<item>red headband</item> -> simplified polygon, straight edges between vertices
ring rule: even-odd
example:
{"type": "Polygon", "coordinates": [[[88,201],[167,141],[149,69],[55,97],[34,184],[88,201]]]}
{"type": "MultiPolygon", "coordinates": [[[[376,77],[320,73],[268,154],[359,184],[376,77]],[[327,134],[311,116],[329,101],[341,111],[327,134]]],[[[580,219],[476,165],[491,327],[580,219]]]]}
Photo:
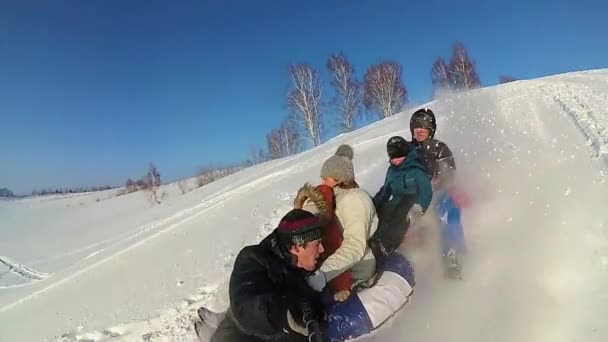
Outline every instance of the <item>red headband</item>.
{"type": "Polygon", "coordinates": [[[319,219],[316,217],[310,217],[295,221],[283,221],[279,223],[278,229],[286,233],[291,232],[296,232],[302,229],[310,228],[310,226],[317,225],[319,224],[319,219]]]}

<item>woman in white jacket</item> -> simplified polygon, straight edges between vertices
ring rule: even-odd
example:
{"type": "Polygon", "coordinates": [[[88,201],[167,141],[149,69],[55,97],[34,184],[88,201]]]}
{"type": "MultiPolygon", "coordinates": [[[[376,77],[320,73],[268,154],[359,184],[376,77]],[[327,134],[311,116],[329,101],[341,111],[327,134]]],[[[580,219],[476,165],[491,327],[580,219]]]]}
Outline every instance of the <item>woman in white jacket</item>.
{"type": "Polygon", "coordinates": [[[336,200],[336,216],[343,230],[343,241],[340,247],[324,261],[315,275],[309,278],[309,285],[320,292],[327,282],[347,270],[351,270],[354,286],[368,282],[374,276],[376,269],[376,262],[367,242],[377,228],[378,221],[372,199],[369,193],[359,187],[355,181],[352,159],[354,155],[352,147],[348,145],[340,145],[335,154],[323,163],[320,174],[324,184],[333,187],[336,200]]]}

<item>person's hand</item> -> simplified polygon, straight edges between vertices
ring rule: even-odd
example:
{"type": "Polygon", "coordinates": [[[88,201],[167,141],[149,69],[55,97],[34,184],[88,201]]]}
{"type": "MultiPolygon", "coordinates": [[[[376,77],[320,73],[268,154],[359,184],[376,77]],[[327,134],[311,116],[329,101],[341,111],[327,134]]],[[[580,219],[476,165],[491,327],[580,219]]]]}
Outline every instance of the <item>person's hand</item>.
{"type": "Polygon", "coordinates": [[[417,203],[412,206],[408,213],[408,218],[410,221],[410,227],[411,227],[415,226],[416,222],[424,215],[421,205],[417,203]]]}
{"type": "Polygon", "coordinates": [[[342,302],[346,300],[350,295],[351,291],[349,290],[343,290],[336,292],[334,295],[334,300],[338,302],[342,302]]]}
{"type": "Polygon", "coordinates": [[[318,292],[320,292],[324,289],[327,284],[327,278],[324,272],[320,270],[318,270],[312,275],[307,277],[306,280],[309,286],[314,290],[318,292]]]}

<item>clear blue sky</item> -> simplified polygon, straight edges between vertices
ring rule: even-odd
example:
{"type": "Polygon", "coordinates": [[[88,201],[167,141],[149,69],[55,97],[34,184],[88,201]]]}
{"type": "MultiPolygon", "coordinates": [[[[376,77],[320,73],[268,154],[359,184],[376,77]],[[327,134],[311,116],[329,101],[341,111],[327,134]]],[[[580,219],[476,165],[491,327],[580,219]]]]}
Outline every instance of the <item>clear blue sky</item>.
{"type": "Polygon", "coordinates": [[[604,1],[547,1],[534,6],[525,1],[452,2],[449,6],[442,1],[242,1],[46,1],[4,0],[0,4],[0,187],[8,187],[21,194],[34,188],[113,184],[122,184],[127,177],[139,177],[145,173],[148,161],[156,162],[165,181],[190,176],[203,164],[245,161],[252,145],[263,146],[266,133],[286,116],[284,96],[289,85],[286,69],[289,62],[309,62],[325,72],[325,60],[332,53],[342,51],[354,62],[358,76],[371,64],[390,58],[402,63],[411,101],[426,102],[431,92],[430,67],[438,55],[449,59],[452,42],[461,40],[475,60],[483,85],[494,85],[501,74],[530,78],[575,70],[608,67],[608,3],[604,1]]]}

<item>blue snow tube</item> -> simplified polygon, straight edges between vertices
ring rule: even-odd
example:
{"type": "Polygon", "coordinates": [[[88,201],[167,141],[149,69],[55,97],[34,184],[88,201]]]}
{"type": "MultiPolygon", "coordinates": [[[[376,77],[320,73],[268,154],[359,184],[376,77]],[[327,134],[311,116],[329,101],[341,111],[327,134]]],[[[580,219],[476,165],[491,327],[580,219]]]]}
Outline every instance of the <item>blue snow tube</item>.
{"type": "Polygon", "coordinates": [[[372,287],[363,289],[352,295],[344,302],[335,304],[329,311],[328,320],[327,336],[329,341],[334,342],[350,340],[369,333],[379,328],[406,305],[412,292],[415,284],[413,267],[405,257],[397,252],[387,255],[383,268],[379,270],[381,274],[376,284],[372,287]]]}

